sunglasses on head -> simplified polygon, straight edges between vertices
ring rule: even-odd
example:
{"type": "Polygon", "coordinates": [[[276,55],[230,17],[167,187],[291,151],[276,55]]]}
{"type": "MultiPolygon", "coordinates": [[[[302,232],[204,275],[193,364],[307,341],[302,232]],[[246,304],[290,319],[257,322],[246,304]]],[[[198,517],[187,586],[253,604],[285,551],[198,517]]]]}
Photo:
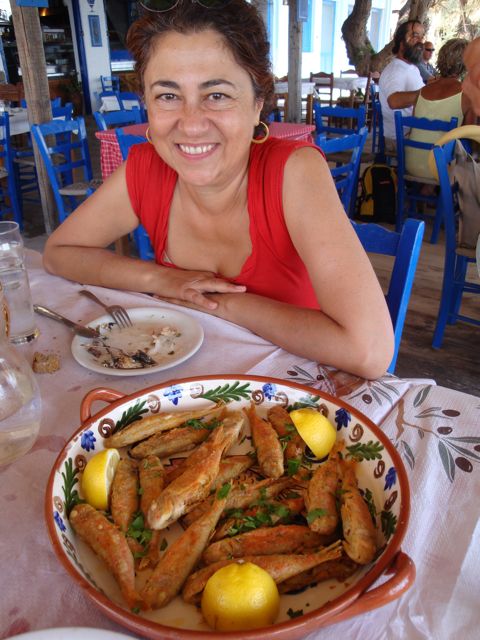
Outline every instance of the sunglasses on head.
{"type": "MultiPolygon", "coordinates": [[[[181,1],[187,1],[185,0],[139,0],[139,3],[144,9],[155,12],[165,12],[175,8],[181,1]]],[[[226,6],[231,0],[189,0],[193,3],[196,3],[205,8],[210,9],[217,9],[226,6]]]]}

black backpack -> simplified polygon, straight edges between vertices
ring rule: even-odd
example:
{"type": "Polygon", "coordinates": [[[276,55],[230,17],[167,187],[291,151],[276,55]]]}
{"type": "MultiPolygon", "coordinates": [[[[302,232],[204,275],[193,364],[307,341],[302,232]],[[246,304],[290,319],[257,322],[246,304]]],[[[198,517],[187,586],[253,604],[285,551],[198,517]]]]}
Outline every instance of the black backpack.
{"type": "Polygon", "coordinates": [[[397,177],[395,169],[386,164],[377,164],[375,163],[366,167],[361,178],[361,195],[358,197],[356,218],[361,221],[366,222],[380,222],[395,223],[397,183],[397,177]]]}

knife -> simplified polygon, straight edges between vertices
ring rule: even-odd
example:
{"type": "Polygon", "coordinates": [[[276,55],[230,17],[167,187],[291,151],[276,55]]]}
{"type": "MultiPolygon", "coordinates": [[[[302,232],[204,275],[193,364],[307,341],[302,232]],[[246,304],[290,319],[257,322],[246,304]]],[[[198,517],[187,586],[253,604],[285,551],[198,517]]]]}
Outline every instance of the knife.
{"type": "Polygon", "coordinates": [[[45,307],[40,305],[33,305],[34,311],[40,314],[55,320],[61,322],[67,326],[75,331],[78,335],[88,338],[96,338],[100,335],[98,331],[94,329],[81,325],[70,320],[64,317],[56,312],[45,307]]]}

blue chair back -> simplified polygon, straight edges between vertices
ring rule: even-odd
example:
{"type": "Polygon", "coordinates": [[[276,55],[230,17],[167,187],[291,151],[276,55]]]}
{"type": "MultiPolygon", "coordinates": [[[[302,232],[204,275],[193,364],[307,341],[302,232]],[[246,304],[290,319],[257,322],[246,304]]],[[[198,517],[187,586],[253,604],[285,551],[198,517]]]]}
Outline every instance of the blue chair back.
{"type": "Polygon", "coordinates": [[[364,148],[368,132],[367,128],[364,126],[358,134],[352,134],[337,138],[325,139],[321,139],[319,146],[330,161],[329,154],[345,154],[345,161],[336,161],[334,166],[329,167],[333,178],[341,201],[347,214],[352,217],[354,210],[356,187],[357,186],[362,152],[364,148]]]}
{"type": "Polygon", "coordinates": [[[116,111],[110,111],[106,112],[94,111],[94,117],[99,130],[106,130],[109,128],[133,124],[138,124],[142,122],[141,112],[139,108],[135,108],[128,110],[123,109],[116,111]]]}
{"type": "MultiPolygon", "coordinates": [[[[62,105],[62,101],[60,97],[56,97],[56,98],[51,99],[51,105],[52,109],[57,107],[61,107],[62,105]]],[[[27,103],[25,99],[20,100],[20,106],[23,108],[27,108],[27,103]]]]}
{"type": "Polygon", "coordinates": [[[120,78],[117,76],[105,76],[101,75],[100,78],[101,79],[102,91],[120,91],[120,78]]]}
{"type": "Polygon", "coordinates": [[[73,115],[73,105],[71,102],[64,105],[64,106],[58,105],[60,106],[52,106],[52,116],[55,120],[55,118],[67,120],[71,120],[73,115]]]}
{"type": "Polygon", "coordinates": [[[89,195],[96,189],[93,185],[91,163],[84,117],[79,117],[71,120],[53,120],[47,123],[37,124],[32,125],[32,133],[45,165],[57,206],[60,223],[78,206],[80,200],[89,195]],[[81,182],[73,182],[74,171],[76,176],[81,175],[81,182]]]}
{"type": "Polygon", "coordinates": [[[363,104],[357,108],[333,107],[323,107],[315,101],[313,105],[314,115],[314,122],[316,127],[315,136],[315,141],[317,145],[321,146],[321,140],[329,137],[357,133],[365,126],[366,118],[366,109],[363,104]]]}
{"type": "MultiPolygon", "coordinates": [[[[447,324],[454,324],[459,320],[480,327],[480,321],[476,318],[460,313],[462,298],[464,293],[480,294],[480,283],[468,279],[468,265],[476,261],[475,249],[466,249],[457,246],[457,231],[458,223],[461,213],[458,197],[458,183],[450,181],[449,166],[455,158],[455,145],[462,143],[452,140],[441,146],[434,146],[433,151],[438,174],[445,232],[445,248],[444,269],[441,298],[432,344],[433,348],[441,348],[447,324]]],[[[480,127],[477,127],[479,134],[478,140],[480,141],[480,127]]]]}
{"type": "Polygon", "coordinates": [[[147,121],[146,109],[142,100],[137,93],[133,92],[124,92],[126,91],[118,93],[123,109],[127,110],[134,109],[139,109],[143,123],[147,121]]]}
{"type": "Polygon", "coordinates": [[[405,130],[413,128],[425,131],[438,132],[438,138],[445,132],[455,129],[458,124],[458,118],[453,118],[449,121],[433,120],[411,116],[403,116],[400,110],[394,112],[396,136],[398,175],[396,222],[396,230],[400,231],[405,214],[417,216],[417,203],[421,202],[433,205],[436,210],[434,220],[434,224],[430,241],[433,245],[437,241],[442,221],[442,213],[437,194],[425,194],[422,188],[425,183],[437,184],[434,179],[427,180],[423,177],[416,178],[407,172],[406,165],[405,151],[409,148],[430,151],[435,144],[413,140],[405,135],[405,130]]]}
{"type": "MultiPolygon", "coordinates": [[[[152,246],[148,235],[145,229],[141,224],[134,230],[133,234],[139,257],[144,260],[154,260],[155,258],[154,250],[152,246]]],[[[117,128],[115,131],[116,133],[123,160],[127,159],[130,148],[136,144],[143,143],[147,141],[145,137],[126,133],[122,128],[117,128]]]]}
{"type": "Polygon", "coordinates": [[[423,239],[425,222],[408,218],[401,233],[391,231],[379,225],[370,223],[364,224],[352,222],[355,230],[366,252],[392,256],[395,258],[386,298],[394,329],[395,343],[394,355],[388,369],[389,373],[394,373],[401,341],[405,319],[423,239]]]}
{"type": "Polygon", "coordinates": [[[8,214],[12,214],[14,219],[22,230],[23,226],[23,220],[19,203],[13,163],[13,154],[11,146],[9,116],[7,112],[0,113],[0,166],[0,205],[0,218],[8,214]]]}

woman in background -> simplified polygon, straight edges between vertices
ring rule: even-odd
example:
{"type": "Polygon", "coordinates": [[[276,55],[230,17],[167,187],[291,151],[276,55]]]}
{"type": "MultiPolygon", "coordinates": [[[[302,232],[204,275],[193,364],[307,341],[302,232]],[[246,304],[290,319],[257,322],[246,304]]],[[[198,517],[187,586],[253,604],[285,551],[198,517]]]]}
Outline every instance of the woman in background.
{"type": "Polygon", "coordinates": [[[465,93],[471,101],[476,115],[480,117],[480,36],[470,43],[465,52],[464,58],[467,74],[463,83],[463,89],[465,93]]]}
{"type": "MultiPolygon", "coordinates": [[[[461,79],[465,72],[463,57],[469,41],[458,38],[447,41],[441,48],[437,60],[438,78],[430,82],[420,91],[413,115],[418,118],[423,117],[433,120],[442,120],[448,122],[455,116],[458,121],[458,126],[473,123],[475,118],[469,98],[462,90],[461,79]]],[[[407,147],[405,151],[405,156],[407,173],[418,177],[431,178],[427,159],[429,151],[407,147]]],[[[441,137],[444,132],[423,130],[412,128],[409,138],[417,141],[433,143],[441,137]]]]}

